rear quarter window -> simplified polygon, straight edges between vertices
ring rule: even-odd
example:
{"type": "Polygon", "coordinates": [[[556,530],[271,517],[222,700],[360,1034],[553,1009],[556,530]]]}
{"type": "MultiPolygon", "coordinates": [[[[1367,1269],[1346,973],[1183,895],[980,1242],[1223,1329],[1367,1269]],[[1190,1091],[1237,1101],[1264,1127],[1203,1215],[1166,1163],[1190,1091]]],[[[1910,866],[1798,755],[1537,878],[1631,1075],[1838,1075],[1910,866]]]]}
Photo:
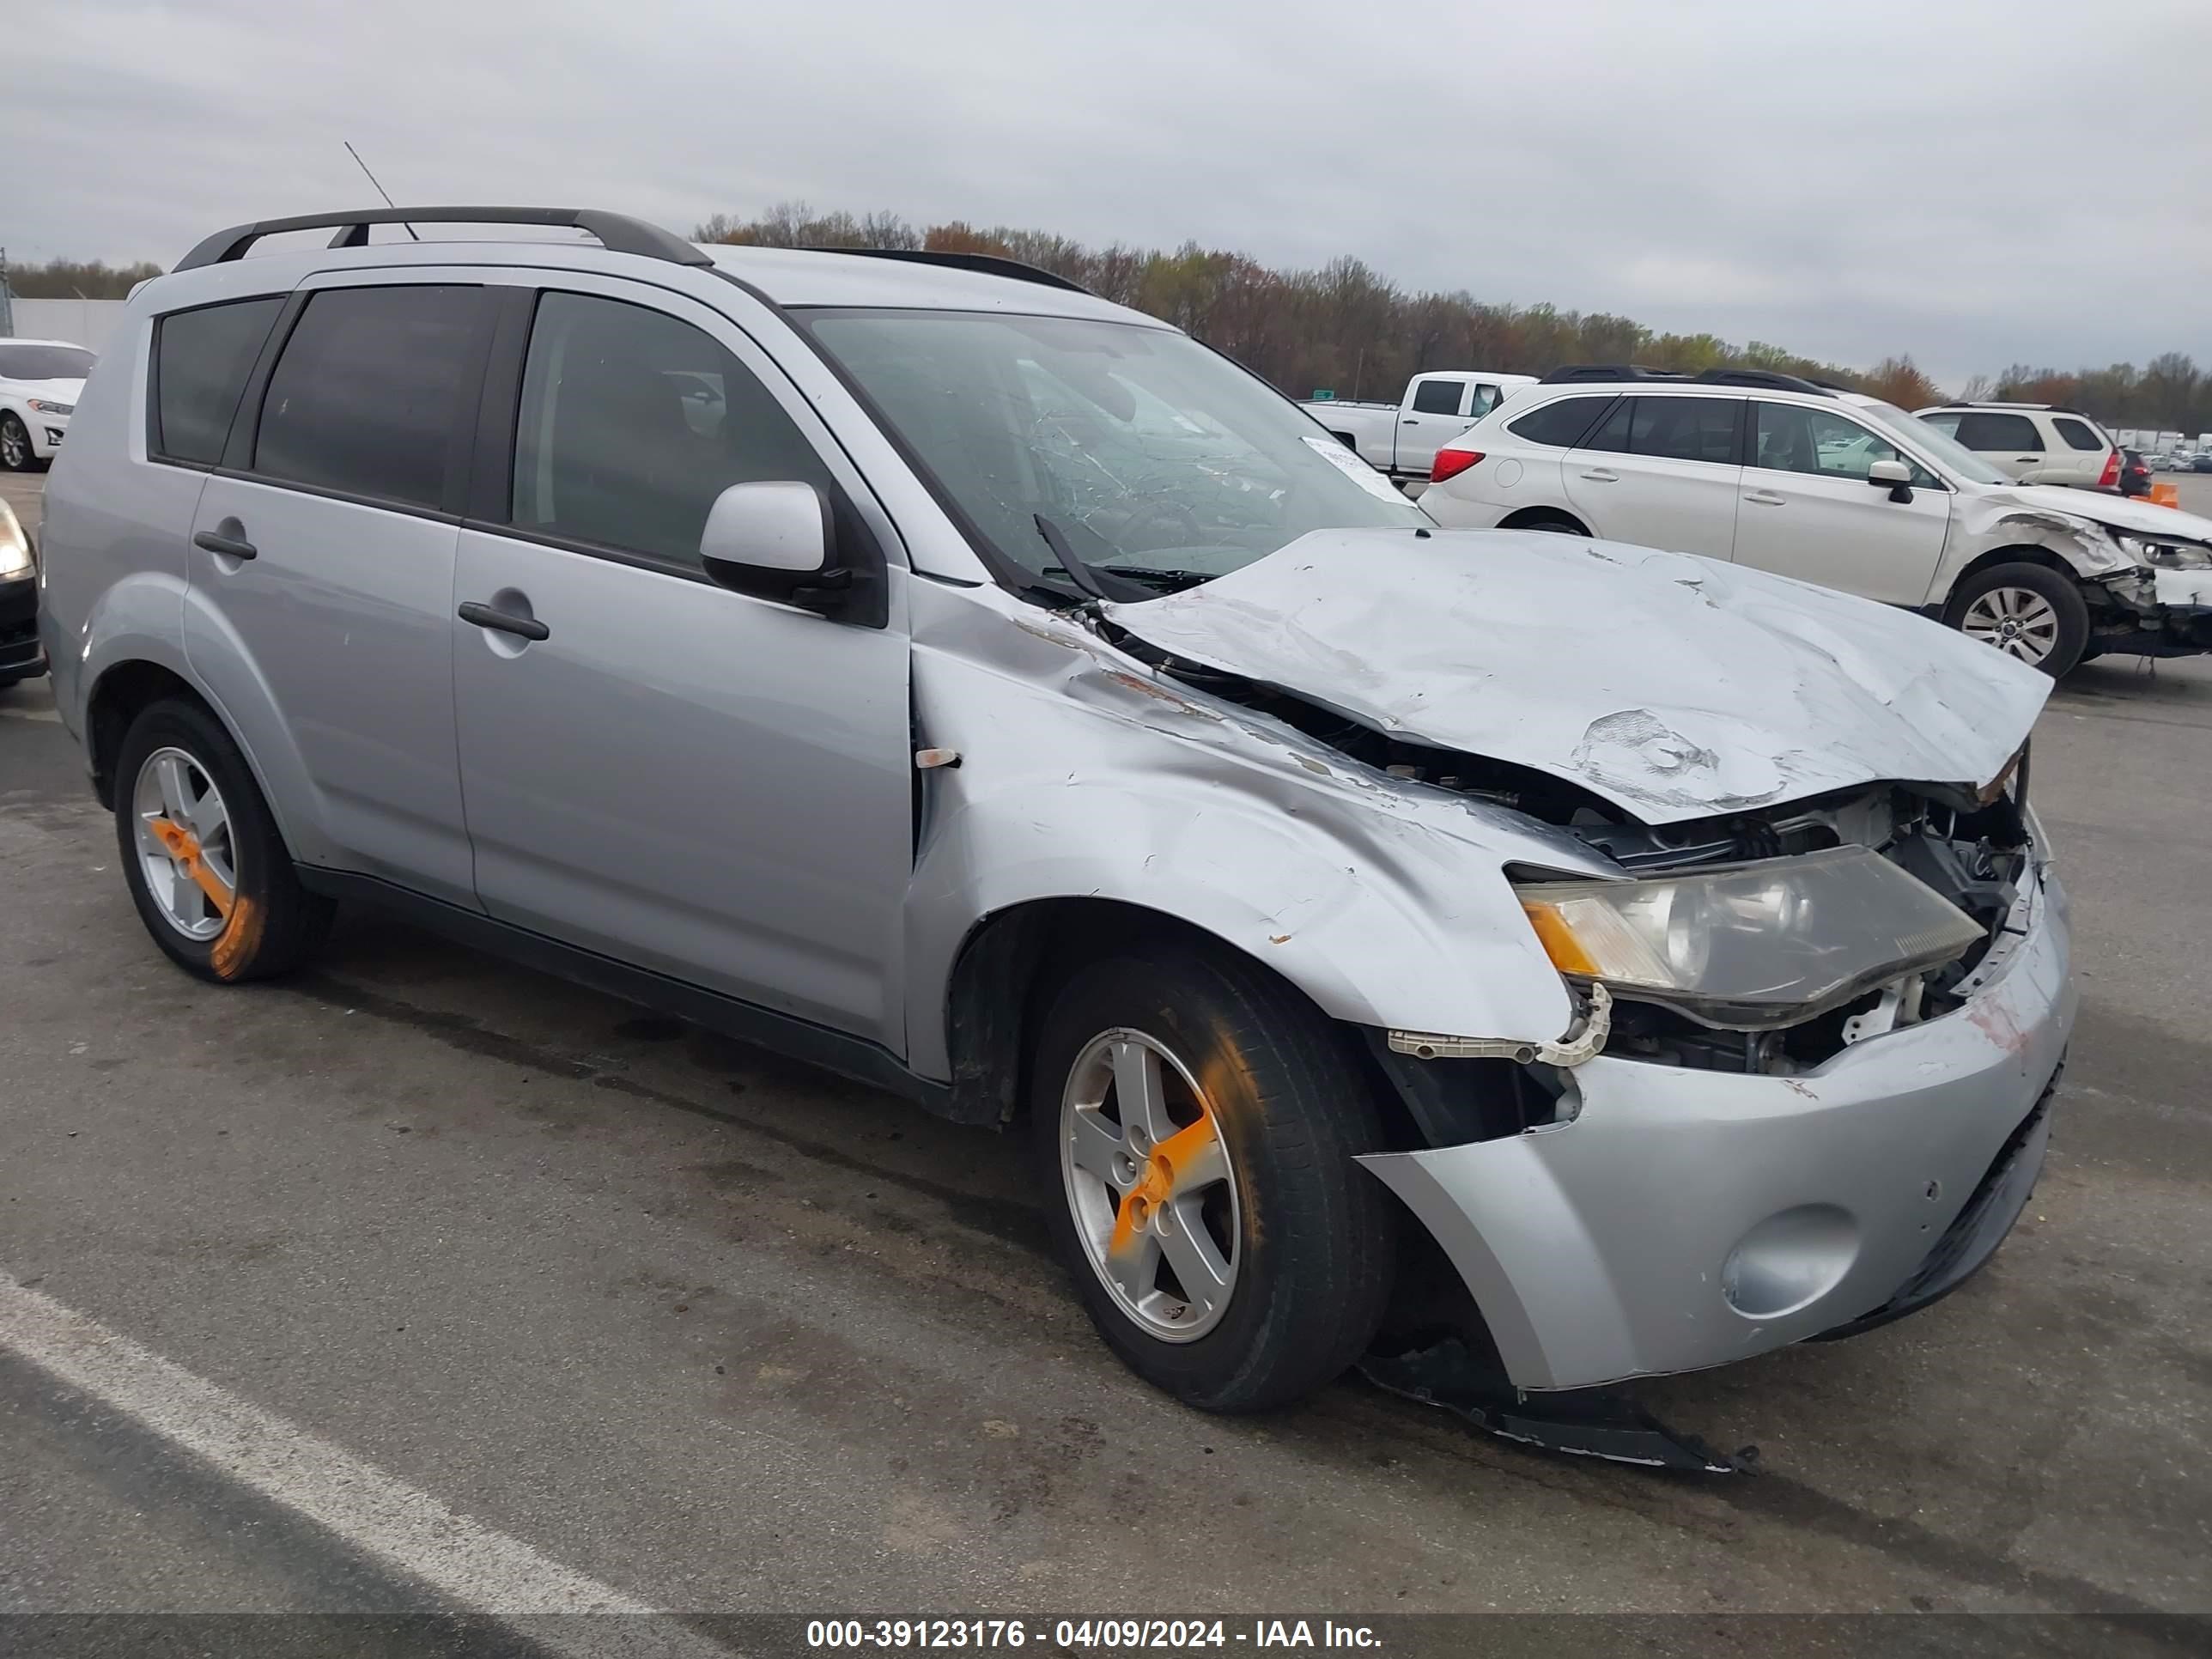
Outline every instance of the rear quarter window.
{"type": "Polygon", "coordinates": [[[1524,441],[1542,446],[1568,448],[1577,446],[1616,399],[1610,394],[1566,398],[1535,409],[1509,423],[1506,430],[1524,441]]]}
{"type": "Polygon", "coordinates": [[[2004,452],[2041,453],[2045,447],[2033,422],[2023,414],[1991,411],[1971,411],[1960,415],[1954,435],[1957,441],[1969,450],[1988,453],[2004,452]]]}
{"type": "Polygon", "coordinates": [[[162,458],[209,466],[218,463],[247,377],[284,302],[283,296],[270,296],[204,307],[162,317],[157,325],[154,356],[155,453],[162,458]]]}
{"type": "Polygon", "coordinates": [[[2084,452],[2101,452],[2109,447],[2103,437],[2082,420],[2065,417],[2056,417],[2053,423],[2060,436],[2070,448],[2084,452]]]}

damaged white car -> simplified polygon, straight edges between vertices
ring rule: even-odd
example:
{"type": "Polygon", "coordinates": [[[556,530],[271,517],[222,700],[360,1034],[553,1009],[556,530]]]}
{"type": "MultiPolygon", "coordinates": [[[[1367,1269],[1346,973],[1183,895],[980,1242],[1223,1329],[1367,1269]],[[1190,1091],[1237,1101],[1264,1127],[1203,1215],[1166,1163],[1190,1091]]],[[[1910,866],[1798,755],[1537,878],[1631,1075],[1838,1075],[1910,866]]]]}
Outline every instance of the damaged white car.
{"type": "Polygon", "coordinates": [[[2212,651],[2212,520],[2089,489],[2017,483],[1933,425],[1875,398],[1778,372],[1734,368],[1690,375],[1599,365],[1556,370],[1543,385],[1516,396],[1440,450],[1422,503],[1440,523],[1456,527],[1539,529],[1669,549],[1763,569],[1923,612],[2057,678],[2103,653],[2179,656],[2212,651]]]}
{"type": "Polygon", "coordinates": [[[419,208],[236,228],[137,292],[49,483],[42,624],[59,708],[116,819],[122,877],[158,946],[186,971],[226,983],[292,968],[320,941],[334,898],[368,902],[897,1091],[960,1121],[1027,1125],[1053,1229],[1098,1329],[1139,1375],[1202,1407],[1251,1410],[1297,1397],[1367,1355],[1392,1383],[1441,1397],[1437,1352],[1487,1357],[1523,1423],[1530,1396],[1720,1363],[1896,1316],[1946,1293],[1997,1248],[2035,1181],[2073,1012],[2065,908],[2028,800],[2028,736],[2048,680],[1925,620],[1741,567],[1538,532],[1446,533],[1269,387],[1173,329],[1022,268],[967,257],[694,247],[617,215],[419,208]],[[577,228],[600,241],[367,243],[370,223],[487,219],[577,228]],[[241,258],[263,233],[337,228],[331,248],[241,258]]]}

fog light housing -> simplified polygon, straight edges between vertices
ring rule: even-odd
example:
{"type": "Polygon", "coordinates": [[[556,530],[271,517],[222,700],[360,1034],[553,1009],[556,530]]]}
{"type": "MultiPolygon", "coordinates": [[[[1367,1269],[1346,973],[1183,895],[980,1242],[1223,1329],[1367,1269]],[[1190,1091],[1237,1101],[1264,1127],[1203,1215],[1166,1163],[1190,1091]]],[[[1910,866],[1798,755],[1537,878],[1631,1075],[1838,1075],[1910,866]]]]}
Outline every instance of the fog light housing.
{"type": "Polygon", "coordinates": [[[1725,1261],[1721,1279],[1722,1295],[1738,1314],[1754,1320],[1775,1319],[1798,1311],[1832,1290],[1855,1263],[1860,1243],[1858,1224],[1849,1212],[1831,1204],[1808,1204],[1781,1212],[1758,1224],[1744,1235],[1725,1261]]]}

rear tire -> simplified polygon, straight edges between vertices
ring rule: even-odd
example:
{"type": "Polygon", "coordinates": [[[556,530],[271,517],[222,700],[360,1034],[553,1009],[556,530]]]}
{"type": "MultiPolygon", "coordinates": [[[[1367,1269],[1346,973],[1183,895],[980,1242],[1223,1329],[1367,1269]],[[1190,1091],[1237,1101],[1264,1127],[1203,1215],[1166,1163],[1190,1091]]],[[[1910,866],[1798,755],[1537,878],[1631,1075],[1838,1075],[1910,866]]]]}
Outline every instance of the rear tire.
{"type": "Polygon", "coordinates": [[[278,975],[299,966],[321,945],[331,921],[333,904],[300,886],[288,848],[242,755],[221,725],[203,706],[180,698],[151,703],[135,718],[120,744],[115,772],[114,807],[118,848],[133,902],[154,941],[179,966],[202,979],[228,984],[278,975]]]}
{"type": "Polygon", "coordinates": [[[2087,605],[2074,580],[2039,563],[2013,562],[1993,566],[1972,574],[1954,591],[1945,614],[1949,625],[2057,679],[2072,671],[2082,659],[2090,633],[2087,605]]]}
{"type": "Polygon", "coordinates": [[[1528,514],[1512,523],[1501,525],[1500,528],[1520,529],[1588,538],[1592,534],[1582,523],[1564,514],[1546,512],[1528,514]]]}
{"type": "Polygon", "coordinates": [[[1395,1268],[1397,1212],[1382,1185],[1352,1159],[1384,1146],[1372,1085],[1352,1062],[1340,1031],[1275,980],[1237,959],[1165,944],[1087,966],[1070,977],[1042,1023],[1031,1070],[1030,1110],[1052,1232],[1105,1343],[1139,1376],[1191,1405],[1215,1412],[1251,1412],[1287,1403],[1330,1382],[1364,1352],[1382,1318],[1395,1268]],[[1124,1093],[1125,1077],[1158,1091],[1154,1111],[1124,1093]],[[1204,1229],[1206,1244],[1194,1244],[1188,1226],[1204,1229]]]}

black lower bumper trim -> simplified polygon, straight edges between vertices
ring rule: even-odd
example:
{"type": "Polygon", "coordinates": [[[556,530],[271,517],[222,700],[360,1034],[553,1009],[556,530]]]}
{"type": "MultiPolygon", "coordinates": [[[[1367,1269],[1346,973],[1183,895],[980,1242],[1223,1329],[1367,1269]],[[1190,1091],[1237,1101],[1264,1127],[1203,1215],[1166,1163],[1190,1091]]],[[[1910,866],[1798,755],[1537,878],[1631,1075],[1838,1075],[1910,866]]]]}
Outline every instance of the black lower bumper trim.
{"type": "Polygon", "coordinates": [[[1926,1308],[1959,1287],[1985,1265],[2008,1234],[2031,1196],[2044,1163],[2049,1139],[2051,1107],[2063,1067],[2063,1058],[2030,1111],[2009,1135],[1965,1206],[1917,1268],[1887,1303],[1867,1314],[1810,1340],[1832,1340],[1858,1334],[1926,1308]]]}

